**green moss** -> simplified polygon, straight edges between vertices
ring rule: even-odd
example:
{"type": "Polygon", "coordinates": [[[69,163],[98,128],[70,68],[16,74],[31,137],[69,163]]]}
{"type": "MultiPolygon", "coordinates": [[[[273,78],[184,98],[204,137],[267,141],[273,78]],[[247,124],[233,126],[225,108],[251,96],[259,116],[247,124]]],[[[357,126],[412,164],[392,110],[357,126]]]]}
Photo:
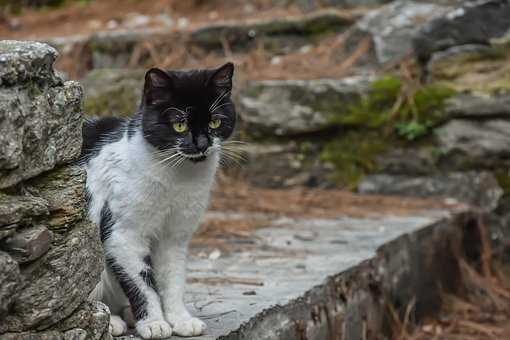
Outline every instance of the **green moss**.
{"type": "Polygon", "coordinates": [[[402,80],[392,76],[386,76],[372,83],[368,93],[341,110],[339,106],[337,111],[330,116],[331,122],[351,130],[347,133],[333,138],[326,143],[321,155],[322,160],[333,164],[336,169],[332,179],[340,185],[353,189],[364,175],[377,171],[377,157],[383,155],[392,145],[412,142],[416,145],[428,140],[428,136],[435,126],[447,119],[443,109],[445,100],[453,95],[455,91],[445,87],[434,85],[423,86],[415,91],[404,93],[402,80]]]}
{"type": "Polygon", "coordinates": [[[86,115],[91,116],[118,115],[130,115],[135,111],[137,102],[137,97],[132,93],[132,89],[120,86],[109,91],[110,92],[100,94],[96,97],[87,97],[84,101],[84,111],[86,115]]]}
{"type": "Polygon", "coordinates": [[[428,85],[420,88],[410,96],[403,93],[402,82],[398,78],[387,76],[372,83],[369,92],[357,101],[348,105],[347,110],[339,111],[329,117],[332,123],[344,126],[372,128],[382,128],[386,131],[392,131],[408,140],[412,140],[427,135],[433,127],[446,119],[443,111],[444,101],[455,93],[451,88],[435,85],[428,85]]]}
{"type": "Polygon", "coordinates": [[[385,152],[391,144],[388,140],[384,141],[379,135],[373,132],[351,131],[329,141],[324,147],[320,157],[322,161],[332,163],[335,167],[335,171],[330,178],[340,186],[355,189],[363,176],[369,173],[375,172],[377,168],[376,158],[385,152]]]}

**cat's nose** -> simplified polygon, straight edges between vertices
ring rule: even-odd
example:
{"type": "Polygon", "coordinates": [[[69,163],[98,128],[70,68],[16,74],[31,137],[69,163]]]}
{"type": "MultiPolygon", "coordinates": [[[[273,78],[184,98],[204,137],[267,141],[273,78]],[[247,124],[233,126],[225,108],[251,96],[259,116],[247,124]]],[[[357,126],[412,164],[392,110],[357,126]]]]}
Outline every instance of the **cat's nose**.
{"type": "Polygon", "coordinates": [[[196,140],[196,146],[199,152],[204,153],[208,149],[209,145],[209,141],[207,137],[208,136],[200,135],[199,135],[196,140]]]}

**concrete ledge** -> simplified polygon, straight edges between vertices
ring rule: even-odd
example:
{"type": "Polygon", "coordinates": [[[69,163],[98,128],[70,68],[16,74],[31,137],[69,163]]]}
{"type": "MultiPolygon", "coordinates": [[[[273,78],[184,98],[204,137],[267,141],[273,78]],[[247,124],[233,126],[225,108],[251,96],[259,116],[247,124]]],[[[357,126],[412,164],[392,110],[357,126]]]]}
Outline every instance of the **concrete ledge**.
{"type": "Polygon", "coordinates": [[[225,242],[218,243],[218,236],[200,238],[193,243],[187,302],[192,312],[208,324],[208,334],[194,339],[372,339],[375,334],[391,335],[390,307],[402,315],[411,306],[411,320],[416,321],[437,311],[441,304],[441,292],[456,291],[461,287],[459,261],[467,253],[476,258],[480,244],[478,215],[458,208],[458,212],[436,210],[400,216],[372,216],[368,218],[341,217],[334,219],[295,219],[256,214],[250,215],[209,213],[207,223],[231,223],[237,219],[259,223],[261,227],[233,238],[226,236],[225,242]]]}

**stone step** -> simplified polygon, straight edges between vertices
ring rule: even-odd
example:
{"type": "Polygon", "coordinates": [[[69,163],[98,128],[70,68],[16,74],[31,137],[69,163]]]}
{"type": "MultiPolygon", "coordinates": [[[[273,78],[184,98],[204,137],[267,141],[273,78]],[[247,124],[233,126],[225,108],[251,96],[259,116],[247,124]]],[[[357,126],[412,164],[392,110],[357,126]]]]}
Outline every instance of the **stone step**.
{"type": "MultiPolygon", "coordinates": [[[[147,43],[153,44],[156,51],[160,45],[168,48],[169,41],[190,47],[223,53],[226,46],[236,51],[245,52],[262,44],[270,51],[277,53],[293,50],[327,36],[345,31],[355,23],[362,15],[364,11],[342,11],[330,9],[316,11],[306,15],[282,17],[270,19],[255,19],[243,21],[229,21],[221,22],[211,25],[198,25],[194,27],[183,29],[173,29],[166,27],[159,27],[134,30],[112,31],[102,31],[89,35],[78,35],[63,37],[51,37],[41,40],[56,48],[63,56],[71,58],[76,64],[87,63],[83,66],[88,70],[99,68],[119,68],[132,66],[132,56],[135,52],[137,46],[147,43]]],[[[139,55],[139,62],[143,62],[149,55],[139,55]]]]}
{"type": "MultiPolygon", "coordinates": [[[[374,202],[366,200],[368,215],[355,217],[344,215],[333,218],[317,218],[278,216],[260,213],[208,213],[205,225],[231,225],[230,233],[225,233],[223,238],[213,234],[199,233],[193,242],[192,257],[189,266],[187,304],[192,313],[206,322],[208,326],[207,335],[192,339],[322,339],[331,338],[352,339],[371,338],[369,334],[380,334],[383,330],[386,307],[391,304],[398,310],[406,308],[414,297],[416,302],[414,314],[418,320],[436,311],[440,304],[439,285],[446,291],[456,290],[459,282],[458,261],[465,247],[478,250],[477,217],[459,206],[442,210],[436,206],[429,209],[404,209],[397,212],[375,213],[374,202]],[[236,229],[236,223],[245,225],[247,220],[256,225],[252,230],[236,229]],[[463,243],[465,233],[469,233],[470,244],[463,243]]],[[[363,204],[364,198],[359,196],[357,204],[363,204]]]]}

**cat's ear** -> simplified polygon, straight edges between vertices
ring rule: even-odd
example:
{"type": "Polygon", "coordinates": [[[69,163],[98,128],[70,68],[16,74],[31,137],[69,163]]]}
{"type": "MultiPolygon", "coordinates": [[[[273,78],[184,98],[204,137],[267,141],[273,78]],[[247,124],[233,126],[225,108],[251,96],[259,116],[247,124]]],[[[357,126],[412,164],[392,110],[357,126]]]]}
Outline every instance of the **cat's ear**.
{"type": "Polygon", "coordinates": [[[214,87],[222,89],[229,91],[232,89],[232,82],[234,71],[234,67],[233,63],[229,62],[215,70],[211,78],[211,83],[214,87]]]}
{"type": "Polygon", "coordinates": [[[171,98],[172,80],[168,74],[164,71],[160,69],[156,68],[152,68],[145,73],[145,78],[144,91],[142,101],[142,105],[150,105],[159,102],[169,101],[171,98]]]}

